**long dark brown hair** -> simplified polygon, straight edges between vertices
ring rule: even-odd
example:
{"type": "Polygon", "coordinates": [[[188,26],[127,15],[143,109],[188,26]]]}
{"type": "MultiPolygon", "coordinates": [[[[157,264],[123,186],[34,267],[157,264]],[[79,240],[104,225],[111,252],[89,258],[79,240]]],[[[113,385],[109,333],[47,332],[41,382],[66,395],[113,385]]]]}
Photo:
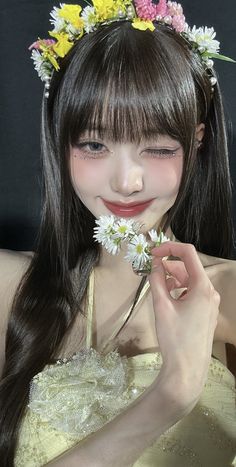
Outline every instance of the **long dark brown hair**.
{"type": "Polygon", "coordinates": [[[182,179],[176,202],[168,212],[167,223],[180,241],[194,244],[199,251],[219,257],[229,257],[232,243],[231,216],[231,189],[227,153],[226,133],[220,92],[217,84],[213,93],[209,78],[197,53],[193,52],[181,36],[164,26],[158,26],[154,32],[135,30],[129,22],[119,22],[104,26],[80,39],[70,52],[61,62],[59,72],[55,72],[51,83],[49,99],[44,100],[42,112],[42,140],[45,196],[38,245],[30,266],[18,289],[13,305],[7,332],[6,345],[6,361],[0,386],[0,451],[1,467],[13,466],[19,428],[27,405],[30,380],[49,363],[54,359],[77,314],[83,312],[81,305],[86,293],[90,272],[99,259],[100,249],[93,239],[94,217],[82,203],[73,190],[68,166],[68,149],[70,144],[76,143],[80,134],[86,129],[96,129],[100,135],[107,134],[116,142],[135,141],[158,134],[166,134],[176,139],[182,144],[185,154],[182,179]],[[205,124],[205,133],[202,147],[198,151],[195,146],[195,127],[201,122],[205,124]],[[76,269],[79,279],[75,289],[73,275],[76,269]]]}

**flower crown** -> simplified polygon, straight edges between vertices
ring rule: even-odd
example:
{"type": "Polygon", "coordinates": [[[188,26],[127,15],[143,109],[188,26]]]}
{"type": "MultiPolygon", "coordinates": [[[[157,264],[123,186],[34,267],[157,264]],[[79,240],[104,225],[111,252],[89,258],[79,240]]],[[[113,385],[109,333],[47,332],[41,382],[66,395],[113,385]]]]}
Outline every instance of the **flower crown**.
{"type": "Polygon", "coordinates": [[[92,0],[92,4],[82,9],[81,5],[60,4],[60,8],[54,7],[51,13],[51,17],[50,21],[53,25],[54,29],[48,32],[52,39],[39,39],[28,48],[32,51],[32,58],[34,62],[34,66],[41,80],[45,83],[46,91],[45,96],[49,97],[50,80],[54,71],[60,70],[60,59],[66,56],[75,43],[86,33],[94,32],[100,25],[104,25],[116,21],[130,21],[134,29],[155,31],[155,22],[164,24],[171,28],[181,35],[189,44],[193,50],[199,53],[203,64],[205,68],[209,72],[211,85],[214,86],[218,80],[213,76],[212,69],[214,64],[212,59],[220,59],[233,62],[235,61],[218,53],[220,44],[215,38],[216,34],[213,28],[204,27],[196,28],[196,26],[190,28],[186,22],[182,7],[179,3],[165,0],[159,0],[159,4],[155,4],[150,0],[92,0]]]}

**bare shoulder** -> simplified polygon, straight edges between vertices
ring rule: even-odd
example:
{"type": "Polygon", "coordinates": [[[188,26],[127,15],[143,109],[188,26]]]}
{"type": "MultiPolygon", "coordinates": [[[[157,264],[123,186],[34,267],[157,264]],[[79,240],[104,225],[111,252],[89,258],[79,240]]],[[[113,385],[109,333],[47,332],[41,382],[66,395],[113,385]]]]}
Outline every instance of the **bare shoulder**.
{"type": "MultiPolygon", "coordinates": [[[[4,250],[0,249],[0,308],[2,308],[3,303],[6,303],[6,300],[12,299],[15,292],[19,284],[21,279],[28,268],[34,253],[28,252],[17,252],[8,250],[4,250]]],[[[0,313],[1,318],[2,313],[0,313]]]]}
{"type": "Polygon", "coordinates": [[[12,303],[18,286],[23,276],[27,270],[30,264],[33,254],[26,252],[17,252],[6,250],[0,250],[0,374],[4,358],[5,338],[8,321],[12,303]]]}
{"type": "Polygon", "coordinates": [[[236,275],[236,261],[211,256],[200,253],[198,253],[201,261],[209,277],[214,284],[214,286],[219,288],[222,294],[230,292],[234,294],[236,300],[236,289],[235,285],[236,275]]]}
{"type": "Polygon", "coordinates": [[[2,299],[2,293],[7,293],[8,286],[11,289],[15,289],[29,266],[34,253],[28,252],[17,252],[8,250],[4,250],[0,249],[0,295],[2,299]]]}
{"type": "Polygon", "coordinates": [[[220,307],[220,313],[219,324],[216,337],[220,340],[224,342],[230,343],[236,346],[236,261],[213,257],[202,254],[198,254],[207,273],[215,288],[219,293],[221,298],[220,307]]]}
{"type": "Polygon", "coordinates": [[[5,315],[11,305],[13,297],[20,282],[24,274],[28,268],[30,264],[33,254],[29,252],[18,252],[7,250],[0,250],[0,325],[1,327],[1,322],[5,315]]]}

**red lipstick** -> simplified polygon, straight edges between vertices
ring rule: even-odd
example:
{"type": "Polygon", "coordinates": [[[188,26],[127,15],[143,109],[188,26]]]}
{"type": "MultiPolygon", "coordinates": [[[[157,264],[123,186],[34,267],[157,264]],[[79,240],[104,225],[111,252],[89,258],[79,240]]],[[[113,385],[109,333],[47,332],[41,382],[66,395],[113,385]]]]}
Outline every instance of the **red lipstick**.
{"type": "Polygon", "coordinates": [[[140,203],[135,202],[131,203],[116,203],[108,201],[103,199],[104,200],[102,200],[105,206],[115,215],[121,217],[132,217],[137,215],[144,211],[148,206],[152,203],[153,199],[140,203]]]}

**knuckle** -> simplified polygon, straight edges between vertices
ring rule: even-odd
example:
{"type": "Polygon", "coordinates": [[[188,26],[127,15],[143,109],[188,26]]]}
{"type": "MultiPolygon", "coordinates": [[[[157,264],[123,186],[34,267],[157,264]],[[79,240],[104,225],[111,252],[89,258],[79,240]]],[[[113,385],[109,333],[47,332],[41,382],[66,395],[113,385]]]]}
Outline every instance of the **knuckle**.
{"type": "Polygon", "coordinates": [[[194,245],[190,243],[186,243],[186,246],[190,253],[191,252],[196,252],[196,249],[194,245]]]}
{"type": "Polygon", "coordinates": [[[215,302],[219,304],[220,302],[220,295],[214,287],[212,283],[209,281],[202,280],[201,287],[202,292],[205,296],[210,298],[211,299],[215,302]]]}

